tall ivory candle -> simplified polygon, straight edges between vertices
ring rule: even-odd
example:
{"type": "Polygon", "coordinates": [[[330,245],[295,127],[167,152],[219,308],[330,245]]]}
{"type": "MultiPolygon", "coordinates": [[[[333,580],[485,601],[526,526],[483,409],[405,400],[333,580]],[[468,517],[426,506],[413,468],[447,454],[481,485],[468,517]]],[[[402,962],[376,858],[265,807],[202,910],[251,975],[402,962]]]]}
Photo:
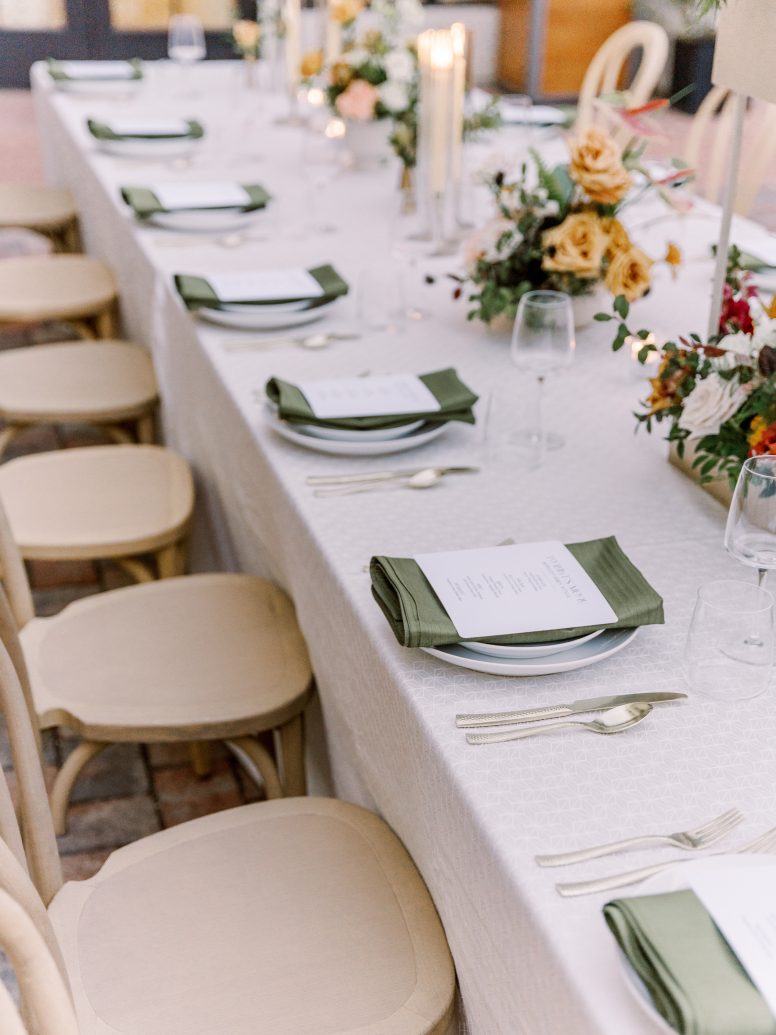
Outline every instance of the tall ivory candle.
{"type": "Polygon", "coordinates": [[[452,75],[454,58],[452,40],[449,30],[431,30],[428,45],[423,51],[427,61],[427,73],[422,87],[426,94],[424,105],[427,126],[426,137],[429,183],[432,193],[440,195],[444,193],[447,177],[447,166],[450,150],[452,86],[452,75]]]}
{"type": "Polygon", "coordinates": [[[300,40],[300,0],[284,0],[283,10],[287,88],[290,94],[295,94],[298,89],[300,80],[301,47],[300,40]]]}
{"type": "Polygon", "coordinates": [[[456,22],[451,26],[450,30],[453,52],[452,115],[451,166],[453,182],[459,183],[461,178],[462,166],[464,119],[464,104],[466,85],[466,29],[464,23],[456,22]]]}
{"type": "Polygon", "coordinates": [[[326,66],[330,68],[334,62],[338,59],[341,53],[341,24],[334,16],[334,8],[337,0],[327,0],[326,11],[326,25],[324,49],[326,66]]]}

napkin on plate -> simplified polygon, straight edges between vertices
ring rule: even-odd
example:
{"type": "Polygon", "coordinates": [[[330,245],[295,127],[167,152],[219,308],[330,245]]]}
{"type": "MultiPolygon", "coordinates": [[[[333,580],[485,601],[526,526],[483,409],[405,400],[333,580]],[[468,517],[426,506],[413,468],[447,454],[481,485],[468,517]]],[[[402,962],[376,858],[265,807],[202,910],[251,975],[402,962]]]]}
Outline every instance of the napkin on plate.
{"type": "Polygon", "coordinates": [[[69,74],[61,62],[53,58],[48,58],[47,63],[49,75],[56,82],[92,82],[99,83],[100,81],[109,82],[137,81],[143,77],[142,61],[138,58],[131,59],[126,62],[132,69],[132,73],[129,77],[107,74],[103,77],[97,78],[93,76],[86,77],[74,76],[69,74]]]}
{"type": "Polygon", "coordinates": [[[776,1020],[693,891],[684,890],[664,894],[618,899],[604,906],[605,919],[626,959],[647,990],[658,1013],[681,1035],[776,1035],[776,1020]]]}
{"type": "MultiPolygon", "coordinates": [[[[430,647],[456,643],[462,639],[420,568],[412,558],[394,558],[379,556],[371,558],[370,569],[373,595],[388,621],[399,643],[406,647],[430,647]]],[[[620,548],[614,536],[580,543],[566,544],[568,549],[593,580],[619,618],[606,628],[629,628],[650,624],[662,624],[664,620],[662,600],[620,548]]],[[[600,625],[576,628],[478,638],[483,642],[503,644],[541,643],[573,638],[597,630],[600,625]]]]}
{"type": "MultiPolygon", "coordinates": [[[[176,274],[174,280],[177,291],[189,309],[206,308],[221,308],[222,304],[206,278],[201,276],[182,274],[176,274]]],[[[348,293],[349,286],[331,265],[325,265],[308,270],[309,274],[323,287],[323,294],[311,299],[310,309],[323,304],[348,293]]],[[[285,304],[306,300],[297,296],[292,298],[276,298],[264,301],[247,299],[238,303],[230,300],[229,305],[239,304],[272,305],[285,304]]]]}
{"type": "Polygon", "coordinates": [[[423,375],[419,378],[439,401],[441,409],[431,412],[420,412],[407,414],[323,419],[315,417],[307,400],[298,387],[278,378],[269,379],[265,387],[267,396],[278,408],[278,416],[291,423],[309,424],[329,428],[357,430],[373,430],[398,427],[421,420],[436,424],[454,421],[474,423],[472,408],[478,397],[461,381],[453,367],[442,370],[423,375]]]}
{"type": "Polygon", "coordinates": [[[117,134],[108,124],[89,118],[87,122],[88,129],[94,138],[98,140],[109,141],[134,140],[168,140],[189,139],[193,140],[200,139],[204,134],[204,129],[199,121],[191,120],[184,120],[188,126],[188,130],[184,133],[177,133],[166,135],[140,133],[127,135],[117,134]]]}
{"type": "MultiPolygon", "coordinates": [[[[164,208],[154,193],[149,188],[129,186],[121,188],[121,194],[124,201],[131,207],[138,218],[144,219],[156,214],[170,211],[164,208]]],[[[238,209],[243,212],[251,212],[265,207],[270,199],[270,195],[260,184],[242,184],[243,189],[247,192],[251,201],[238,209]]],[[[184,211],[216,211],[222,206],[210,207],[203,209],[188,209],[184,211]]],[[[236,206],[227,206],[230,210],[236,206]]],[[[176,213],[182,210],[176,209],[176,213]]]]}

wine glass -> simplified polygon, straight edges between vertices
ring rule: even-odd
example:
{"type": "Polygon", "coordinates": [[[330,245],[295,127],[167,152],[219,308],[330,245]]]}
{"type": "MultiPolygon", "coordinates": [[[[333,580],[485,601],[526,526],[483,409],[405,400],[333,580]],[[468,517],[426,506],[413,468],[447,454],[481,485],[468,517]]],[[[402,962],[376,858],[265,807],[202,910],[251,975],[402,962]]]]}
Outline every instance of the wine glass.
{"type": "Polygon", "coordinates": [[[743,564],[758,570],[758,586],[762,587],[768,571],[776,569],[776,456],[763,455],[749,458],[743,464],[730,508],[725,532],[724,545],[728,552],[743,564]]]}
{"type": "Polygon", "coordinates": [[[170,17],[168,32],[168,57],[181,68],[183,76],[185,70],[206,57],[206,46],[203,26],[201,20],[194,14],[177,14],[170,17]]]}
{"type": "Polygon", "coordinates": [[[571,362],[575,348],[574,324],[570,296],[561,292],[540,290],[526,293],[520,300],[512,334],[511,347],[512,360],[518,369],[536,377],[537,385],[535,418],[533,427],[518,436],[518,440],[531,446],[537,452],[540,463],[546,450],[560,448],[564,441],[559,435],[545,432],[543,417],[544,384],[547,376],[568,366],[571,362]]]}

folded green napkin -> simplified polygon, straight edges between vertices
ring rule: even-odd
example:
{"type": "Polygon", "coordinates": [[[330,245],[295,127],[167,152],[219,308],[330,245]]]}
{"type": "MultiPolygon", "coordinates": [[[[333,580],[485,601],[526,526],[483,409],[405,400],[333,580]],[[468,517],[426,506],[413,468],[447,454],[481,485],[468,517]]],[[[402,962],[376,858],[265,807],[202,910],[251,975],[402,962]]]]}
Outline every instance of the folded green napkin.
{"type": "MultiPolygon", "coordinates": [[[[128,186],[121,188],[121,194],[123,199],[134,211],[137,218],[144,219],[156,214],[170,211],[163,207],[156,196],[149,188],[128,186]]],[[[257,184],[242,184],[243,189],[247,192],[251,200],[239,210],[245,212],[251,212],[265,207],[270,199],[268,192],[261,186],[257,184]]],[[[209,206],[205,208],[187,209],[183,211],[216,211],[223,206],[209,206]]],[[[230,209],[235,206],[225,206],[230,209]]],[[[176,208],[175,212],[183,210],[176,208]]]]}
{"type": "MultiPolygon", "coordinates": [[[[420,568],[412,558],[372,557],[370,568],[373,595],[388,621],[399,643],[407,647],[431,647],[458,642],[462,639],[420,568]]],[[[622,551],[614,536],[566,546],[592,579],[617,615],[617,621],[609,624],[606,628],[629,628],[650,624],[662,624],[664,620],[662,600],[622,551]]],[[[478,638],[482,642],[501,644],[541,643],[573,638],[597,630],[600,625],[576,628],[478,638]]]]}
{"type": "Polygon", "coordinates": [[[278,378],[269,379],[265,387],[267,397],[278,406],[278,415],[286,421],[339,429],[370,430],[398,427],[420,420],[436,424],[454,421],[474,423],[472,408],[478,397],[461,381],[453,367],[419,376],[421,380],[438,400],[441,407],[438,411],[396,415],[322,419],[314,416],[309,404],[299,388],[278,378]]]}
{"type": "Polygon", "coordinates": [[[615,900],[604,906],[605,919],[626,958],[647,990],[658,1012],[674,1030],[682,1035],[776,1035],[776,1020],[694,892],[685,891],[615,900]]]}
{"type": "MultiPolygon", "coordinates": [[[[193,275],[175,274],[174,281],[177,290],[189,310],[203,307],[212,308],[220,308],[226,304],[254,305],[285,304],[306,300],[303,298],[297,297],[267,301],[246,300],[241,302],[222,303],[205,277],[193,275]]],[[[311,299],[310,309],[324,304],[339,296],[348,294],[349,286],[331,265],[325,265],[308,270],[309,274],[323,287],[324,294],[311,299]]]]}
{"type": "Polygon", "coordinates": [[[773,263],[767,261],[747,252],[740,252],[740,265],[742,269],[751,272],[760,272],[776,268],[773,263]]]}
{"type": "Polygon", "coordinates": [[[136,81],[143,78],[142,61],[137,57],[126,62],[132,67],[132,75],[127,78],[123,77],[107,76],[102,79],[74,77],[67,74],[59,61],[53,58],[47,58],[48,72],[52,79],[58,82],[124,82],[136,81]]]}
{"type": "Polygon", "coordinates": [[[201,138],[204,134],[204,129],[198,121],[192,120],[185,120],[189,128],[186,133],[165,135],[149,134],[139,134],[123,135],[115,133],[108,125],[93,119],[87,119],[87,125],[94,139],[109,141],[134,140],[168,140],[189,139],[193,140],[201,138]]]}

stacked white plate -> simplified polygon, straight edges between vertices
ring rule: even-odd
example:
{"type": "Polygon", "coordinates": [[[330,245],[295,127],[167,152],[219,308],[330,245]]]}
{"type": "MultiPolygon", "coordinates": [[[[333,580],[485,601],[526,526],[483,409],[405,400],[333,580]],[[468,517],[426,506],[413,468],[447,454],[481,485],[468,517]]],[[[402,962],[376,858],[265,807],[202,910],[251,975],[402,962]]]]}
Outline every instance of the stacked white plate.
{"type": "Polygon", "coordinates": [[[335,298],[322,303],[318,300],[306,300],[294,302],[253,304],[245,303],[224,303],[218,308],[203,307],[197,310],[198,315],[209,322],[234,329],[263,330],[292,328],[314,322],[331,313],[332,309],[341,299],[335,298]]]}

